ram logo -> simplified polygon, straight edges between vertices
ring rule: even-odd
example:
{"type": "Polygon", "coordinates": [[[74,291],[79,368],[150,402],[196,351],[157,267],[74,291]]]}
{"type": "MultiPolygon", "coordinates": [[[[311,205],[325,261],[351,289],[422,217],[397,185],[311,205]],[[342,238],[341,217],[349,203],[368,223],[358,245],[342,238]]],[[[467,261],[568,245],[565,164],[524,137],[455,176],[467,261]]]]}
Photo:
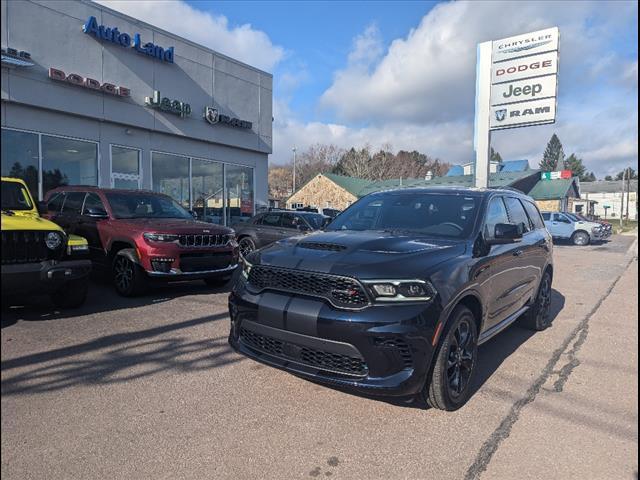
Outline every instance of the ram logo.
{"type": "Polygon", "coordinates": [[[495,110],[496,121],[503,121],[506,117],[507,110],[505,109],[495,110]]]}

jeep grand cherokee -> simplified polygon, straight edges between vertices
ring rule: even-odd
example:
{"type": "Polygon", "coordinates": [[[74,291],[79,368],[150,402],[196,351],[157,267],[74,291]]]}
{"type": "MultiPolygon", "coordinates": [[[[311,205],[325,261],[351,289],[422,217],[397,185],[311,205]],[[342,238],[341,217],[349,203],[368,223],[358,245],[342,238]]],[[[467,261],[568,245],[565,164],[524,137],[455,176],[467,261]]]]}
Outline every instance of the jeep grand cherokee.
{"type": "Polygon", "coordinates": [[[477,360],[477,347],[519,318],[536,331],[548,328],[552,275],[552,240],[532,199],[510,190],[441,189],[433,188],[389,191],[365,196],[336,218],[324,232],[282,240],[241,259],[242,269],[237,274],[229,300],[231,324],[229,343],[242,354],[314,380],[380,394],[402,396],[423,395],[432,407],[449,410],[460,408],[468,398],[477,360]]]}

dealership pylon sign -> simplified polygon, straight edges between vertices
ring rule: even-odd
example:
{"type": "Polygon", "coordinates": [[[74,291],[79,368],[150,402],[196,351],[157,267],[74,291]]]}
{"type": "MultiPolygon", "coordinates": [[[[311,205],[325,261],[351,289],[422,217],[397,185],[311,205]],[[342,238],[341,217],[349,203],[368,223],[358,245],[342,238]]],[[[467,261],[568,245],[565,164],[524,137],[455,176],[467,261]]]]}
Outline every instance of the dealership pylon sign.
{"type": "Polygon", "coordinates": [[[476,83],[476,107],[474,144],[476,152],[475,186],[484,188],[488,187],[489,165],[490,131],[495,130],[554,123],[556,114],[559,38],[559,31],[557,27],[478,44],[477,74],[476,83]]]}

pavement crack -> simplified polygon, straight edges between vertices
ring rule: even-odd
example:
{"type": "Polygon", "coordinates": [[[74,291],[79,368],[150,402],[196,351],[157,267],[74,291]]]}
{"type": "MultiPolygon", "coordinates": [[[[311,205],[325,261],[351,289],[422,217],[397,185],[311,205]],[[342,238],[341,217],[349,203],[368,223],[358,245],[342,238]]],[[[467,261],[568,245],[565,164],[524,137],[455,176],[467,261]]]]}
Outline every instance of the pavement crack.
{"type": "Polygon", "coordinates": [[[554,390],[563,387],[572,371],[578,365],[573,365],[575,358],[571,357],[573,351],[574,356],[587,338],[588,326],[590,320],[598,310],[604,301],[610,294],[633,262],[638,257],[634,257],[627,262],[615,280],[587,314],[565,339],[560,347],[554,351],[548,362],[537,379],[528,389],[524,397],[514,403],[506,417],[483,444],[474,461],[465,474],[464,480],[476,480],[486,470],[494,455],[503,441],[508,438],[514,425],[518,420],[522,410],[529,404],[533,402],[543,386],[556,371],[556,365],[564,353],[568,354],[571,359],[560,371],[560,378],[554,386],[554,390]],[[571,351],[567,352],[567,348],[574,342],[571,351]]]}

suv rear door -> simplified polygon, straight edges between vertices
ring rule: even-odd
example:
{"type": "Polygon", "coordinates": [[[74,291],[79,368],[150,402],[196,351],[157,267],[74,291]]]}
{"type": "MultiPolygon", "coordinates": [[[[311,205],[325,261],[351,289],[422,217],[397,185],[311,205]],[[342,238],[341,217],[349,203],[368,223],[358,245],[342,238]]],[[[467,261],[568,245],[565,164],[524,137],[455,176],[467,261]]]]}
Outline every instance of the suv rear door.
{"type": "Polygon", "coordinates": [[[69,191],[65,193],[65,200],[60,213],[55,216],[55,222],[63,228],[68,234],[76,234],[77,222],[82,210],[84,199],[86,192],[80,191],[69,191]]]}
{"type": "Polygon", "coordinates": [[[86,238],[89,244],[90,251],[92,260],[97,262],[104,261],[105,253],[99,231],[98,223],[104,220],[103,218],[97,218],[93,216],[89,216],[89,211],[94,214],[102,210],[106,216],[106,210],[101,198],[96,192],[88,192],[85,197],[81,214],[77,218],[75,233],[86,238]]]}

